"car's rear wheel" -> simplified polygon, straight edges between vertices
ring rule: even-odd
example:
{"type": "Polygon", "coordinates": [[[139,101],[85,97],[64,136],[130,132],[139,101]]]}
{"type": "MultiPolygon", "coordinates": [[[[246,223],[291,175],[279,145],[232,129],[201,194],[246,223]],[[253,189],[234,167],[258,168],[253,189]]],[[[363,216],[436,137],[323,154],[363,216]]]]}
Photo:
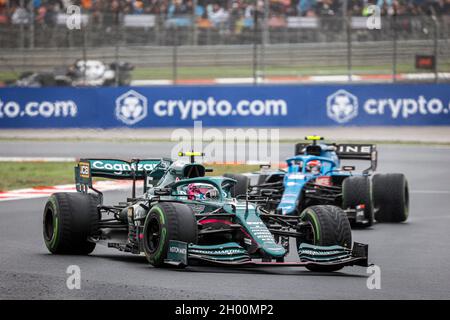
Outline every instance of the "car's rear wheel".
{"type": "Polygon", "coordinates": [[[373,194],[375,210],[375,219],[379,222],[401,222],[406,221],[409,215],[409,194],[408,183],[405,176],[402,174],[397,174],[377,174],[373,176],[373,194]]]}
{"type": "Polygon", "coordinates": [[[198,239],[198,227],[194,212],[190,207],[182,203],[168,202],[161,202],[151,208],[145,221],[144,230],[143,248],[148,261],[155,267],[160,267],[164,266],[164,260],[166,259],[170,240],[176,240],[188,243],[197,243],[198,239]]]}
{"type": "Polygon", "coordinates": [[[249,184],[249,178],[246,176],[241,174],[237,174],[228,173],[224,174],[224,177],[230,178],[236,180],[237,182],[230,190],[232,198],[233,197],[235,197],[239,195],[244,195],[248,192],[249,184]]]}
{"type": "Polygon", "coordinates": [[[49,251],[54,254],[89,254],[95,249],[95,244],[87,239],[98,231],[99,214],[97,208],[99,201],[98,196],[92,194],[72,193],[54,193],[48,200],[45,207],[43,215],[43,235],[45,244],[49,251]]]}
{"type": "Polygon", "coordinates": [[[369,177],[363,176],[356,176],[352,177],[349,177],[344,180],[342,186],[342,209],[356,209],[356,207],[361,205],[364,206],[364,222],[350,221],[352,226],[360,228],[363,228],[372,226],[374,221],[374,214],[372,196],[372,189],[371,182],[369,177]]]}
{"type": "MultiPolygon", "coordinates": [[[[297,249],[304,242],[314,245],[323,246],[329,246],[338,245],[347,248],[351,248],[352,242],[351,226],[345,213],[342,209],[336,206],[326,205],[318,205],[306,208],[300,215],[300,220],[308,225],[309,227],[304,239],[297,239],[297,249]]],[[[331,272],[341,270],[342,266],[310,265],[306,268],[312,271],[325,272],[331,272]]]]}

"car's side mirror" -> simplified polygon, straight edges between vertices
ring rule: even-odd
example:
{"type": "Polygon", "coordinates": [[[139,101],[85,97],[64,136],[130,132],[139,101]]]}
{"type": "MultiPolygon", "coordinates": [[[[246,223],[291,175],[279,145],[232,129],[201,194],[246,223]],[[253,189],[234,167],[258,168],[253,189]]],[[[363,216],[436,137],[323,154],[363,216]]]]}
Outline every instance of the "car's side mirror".
{"type": "Polygon", "coordinates": [[[156,189],[154,190],[154,194],[158,196],[166,196],[171,195],[171,191],[173,191],[169,188],[163,188],[159,189],[156,189]]]}

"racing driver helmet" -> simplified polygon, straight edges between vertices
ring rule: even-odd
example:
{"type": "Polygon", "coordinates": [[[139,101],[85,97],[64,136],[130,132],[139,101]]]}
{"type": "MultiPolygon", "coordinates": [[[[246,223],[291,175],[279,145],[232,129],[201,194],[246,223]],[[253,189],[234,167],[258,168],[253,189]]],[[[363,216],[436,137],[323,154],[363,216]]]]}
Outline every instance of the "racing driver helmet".
{"type": "Polygon", "coordinates": [[[187,186],[187,195],[189,200],[200,200],[215,199],[218,197],[218,193],[216,189],[212,186],[207,184],[192,183],[187,186]]]}
{"type": "Polygon", "coordinates": [[[312,160],[308,162],[306,166],[306,171],[309,172],[316,174],[320,172],[321,166],[321,162],[318,160],[312,160]]]}

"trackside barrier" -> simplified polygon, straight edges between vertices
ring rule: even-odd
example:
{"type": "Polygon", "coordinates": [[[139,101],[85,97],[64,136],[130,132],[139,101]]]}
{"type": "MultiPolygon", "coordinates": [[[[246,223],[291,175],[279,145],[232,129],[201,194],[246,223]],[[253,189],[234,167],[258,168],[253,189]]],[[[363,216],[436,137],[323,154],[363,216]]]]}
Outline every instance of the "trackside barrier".
{"type": "Polygon", "coordinates": [[[103,128],[126,127],[148,128],[157,127],[191,127],[194,121],[203,120],[203,126],[224,127],[251,127],[350,126],[371,126],[390,125],[395,126],[450,125],[450,84],[360,84],[358,85],[318,85],[198,86],[130,87],[108,88],[0,88],[0,128],[103,128]]]}

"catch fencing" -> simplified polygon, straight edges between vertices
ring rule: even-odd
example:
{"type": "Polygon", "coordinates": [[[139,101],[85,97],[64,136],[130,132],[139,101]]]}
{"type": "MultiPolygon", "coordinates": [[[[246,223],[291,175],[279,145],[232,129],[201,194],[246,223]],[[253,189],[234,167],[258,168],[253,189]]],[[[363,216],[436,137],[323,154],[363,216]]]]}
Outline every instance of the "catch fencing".
{"type": "Polygon", "coordinates": [[[256,83],[269,79],[292,82],[301,81],[304,77],[336,76],[325,81],[352,81],[357,76],[370,76],[375,81],[411,81],[446,82],[450,80],[450,16],[416,16],[382,17],[380,30],[367,29],[367,17],[324,17],[272,16],[256,21],[247,18],[235,23],[203,24],[191,16],[179,16],[174,18],[152,15],[122,15],[116,19],[104,18],[98,21],[93,16],[85,15],[81,29],[69,30],[66,25],[67,16],[60,13],[52,25],[29,23],[0,25],[0,81],[14,80],[24,71],[50,71],[55,68],[69,65],[80,59],[97,59],[107,62],[126,61],[134,64],[133,79],[137,81],[156,80],[169,80],[173,84],[184,83],[189,80],[224,79],[248,78],[256,83]],[[416,56],[435,57],[427,70],[416,67],[416,56]]]}

